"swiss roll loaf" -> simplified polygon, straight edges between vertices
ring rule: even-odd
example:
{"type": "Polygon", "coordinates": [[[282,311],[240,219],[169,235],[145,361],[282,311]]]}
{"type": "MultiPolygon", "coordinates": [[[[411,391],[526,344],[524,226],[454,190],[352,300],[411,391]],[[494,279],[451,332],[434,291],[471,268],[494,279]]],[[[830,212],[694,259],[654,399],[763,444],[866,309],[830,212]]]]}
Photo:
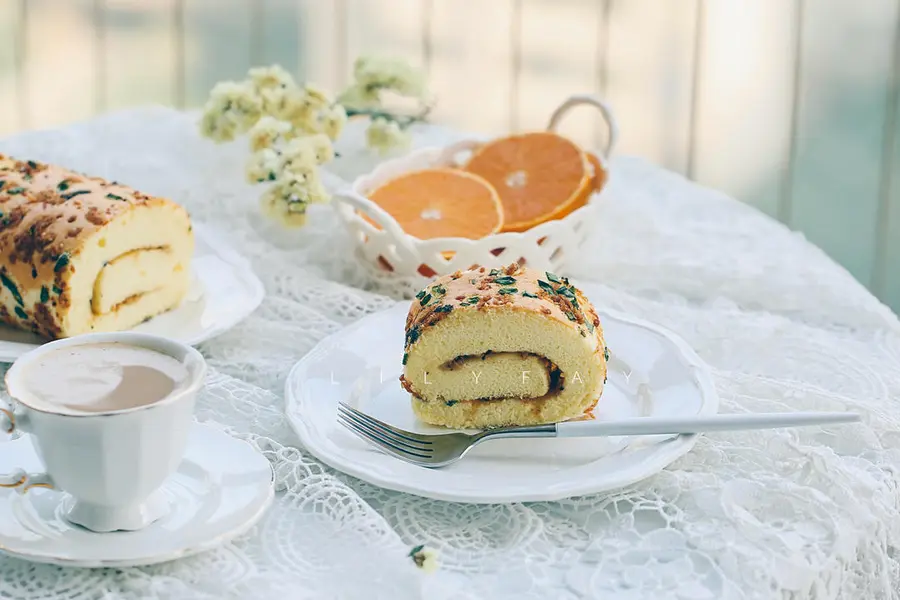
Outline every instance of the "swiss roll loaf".
{"type": "Polygon", "coordinates": [[[0,320],[52,340],[85,333],[125,330],[179,305],[186,294],[191,280],[190,264],[194,248],[192,225],[186,209],[167,199],[149,196],[122,184],[88,176],[61,167],[0,155],[0,320]]]}

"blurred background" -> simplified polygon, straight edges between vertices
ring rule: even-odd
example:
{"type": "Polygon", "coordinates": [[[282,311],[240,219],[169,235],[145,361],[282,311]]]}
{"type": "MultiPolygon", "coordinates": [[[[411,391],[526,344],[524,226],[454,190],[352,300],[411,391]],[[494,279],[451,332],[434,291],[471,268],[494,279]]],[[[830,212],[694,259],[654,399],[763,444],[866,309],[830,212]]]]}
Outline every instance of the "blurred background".
{"type": "MultiPolygon", "coordinates": [[[[0,0],[0,136],[26,129],[52,127],[129,106],[153,103],[186,108],[199,107],[216,81],[242,78],[250,66],[278,63],[304,78],[336,91],[348,81],[353,59],[364,52],[402,56],[425,68],[438,101],[433,121],[487,134],[544,126],[553,108],[570,93],[596,92],[613,104],[621,126],[619,153],[639,155],[738,198],[805,234],[896,311],[900,313],[900,119],[897,112],[900,75],[900,0],[350,0],[0,0]]],[[[606,136],[598,116],[585,107],[570,115],[561,130],[581,143],[599,148],[606,136]]]]}

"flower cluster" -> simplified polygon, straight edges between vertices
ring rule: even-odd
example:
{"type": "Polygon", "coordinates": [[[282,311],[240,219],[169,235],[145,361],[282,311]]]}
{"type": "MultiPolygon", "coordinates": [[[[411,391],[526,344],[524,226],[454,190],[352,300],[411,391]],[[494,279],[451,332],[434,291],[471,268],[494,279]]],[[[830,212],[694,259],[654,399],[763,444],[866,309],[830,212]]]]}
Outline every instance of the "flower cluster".
{"type": "Polygon", "coordinates": [[[322,90],[311,84],[299,85],[287,71],[277,66],[250,69],[247,80],[240,82],[223,82],[215,86],[204,109],[200,124],[201,134],[217,142],[231,141],[239,135],[247,134],[250,143],[251,155],[246,166],[246,177],[249,183],[271,183],[261,198],[261,208],[264,214],[280,221],[287,226],[301,226],[305,223],[307,207],[312,204],[328,202],[330,198],[320,178],[318,167],[334,158],[332,143],[340,134],[348,117],[343,106],[335,102],[322,90]]]}
{"type": "Polygon", "coordinates": [[[383,154],[393,149],[407,147],[410,139],[407,129],[413,123],[424,120],[430,108],[425,104],[426,88],[423,74],[405,62],[395,59],[379,57],[361,57],[354,62],[354,81],[339,97],[339,102],[344,105],[349,115],[365,115],[370,117],[370,123],[366,137],[368,146],[383,154]],[[384,96],[389,93],[415,100],[420,106],[419,112],[411,115],[396,115],[384,109],[384,96]]]}
{"type": "Polygon", "coordinates": [[[308,205],[328,202],[330,197],[321,180],[319,167],[335,158],[332,142],[340,136],[349,116],[364,115],[371,119],[366,137],[368,147],[383,152],[408,145],[407,127],[412,123],[424,119],[427,109],[422,114],[399,116],[384,110],[382,93],[389,91],[421,101],[424,96],[424,79],[420,73],[402,61],[365,56],[354,63],[354,83],[335,100],[317,86],[307,83],[299,84],[288,71],[277,65],[251,69],[243,82],[223,81],[212,89],[199,123],[201,135],[219,143],[231,141],[244,134],[248,137],[251,154],[246,166],[246,177],[249,183],[269,185],[261,198],[261,212],[289,226],[302,226],[306,221],[308,205]]]}

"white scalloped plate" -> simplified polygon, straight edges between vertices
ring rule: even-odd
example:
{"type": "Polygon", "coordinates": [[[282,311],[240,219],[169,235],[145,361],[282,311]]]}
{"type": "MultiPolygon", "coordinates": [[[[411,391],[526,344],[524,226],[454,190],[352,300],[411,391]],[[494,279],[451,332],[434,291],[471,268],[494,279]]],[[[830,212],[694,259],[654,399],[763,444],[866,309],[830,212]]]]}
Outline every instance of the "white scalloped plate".
{"type": "MultiPolygon", "coordinates": [[[[179,307],[138,326],[132,330],[158,335],[191,345],[199,344],[223,333],[251,314],[260,304],[264,296],[264,287],[245,259],[230,249],[227,244],[205,226],[195,223],[194,228],[196,244],[192,265],[193,281],[187,297],[179,307]]],[[[45,343],[39,337],[0,324],[0,362],[14,362],[19,356],[45,343]]]]}
{"type": "MultiPolygon", "coordinates": [[[[654,475],[693,447],[697,436],[650,436],[627,438],[510,439],[487,442],[473,449],[460,463],[434,470],[411,465],[382,453],[339,426],[335,417],[339,400],[352,402],[357,408],[395,426],[424,433],[447,431],[418,422],[411,411],[409,397],[399,384],[407,303],[366,317],[323,341],[293,367],[286,384],[286,414],[305,448],[329,466],[380,487],[439,500],[472,503],[499,503],[554,500],[618,489],[654,475]]],[[[611,354],[608,383],[593,416],[602,420],[640,416],[685,416],[717,413],[718,400],[707,366],[681,338],[659,326],[612,311],[598,310],[611,354]]],[[[599,309],[602,292],[588,284],[577,284],[599,309]]]]}

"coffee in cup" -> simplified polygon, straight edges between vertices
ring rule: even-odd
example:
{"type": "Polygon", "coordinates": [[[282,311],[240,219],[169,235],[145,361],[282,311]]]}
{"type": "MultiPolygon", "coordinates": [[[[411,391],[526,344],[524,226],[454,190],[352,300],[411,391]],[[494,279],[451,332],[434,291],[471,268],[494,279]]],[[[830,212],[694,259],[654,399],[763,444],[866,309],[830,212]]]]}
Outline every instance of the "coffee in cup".
{"type": "Polygon", "coordinates": [[[0,407],[0,432],[19,430],[29,433],[47,473],[0,475],[0,487],[14,487],[23,493],[36,486],[50,487],[68,493],[62,508],[69,521],[95,531],[135,530],[143,528],[168,513],[168,502],[161,485],[177,468],[183,457],[193,419],[194,402],[205,378],[206,364],[201,354],[189,346],[167,339],[138,332],[89,334],[50,342],[20,357],[6,373],[7,390],[15,402],[14,410],[0,407]]]}

